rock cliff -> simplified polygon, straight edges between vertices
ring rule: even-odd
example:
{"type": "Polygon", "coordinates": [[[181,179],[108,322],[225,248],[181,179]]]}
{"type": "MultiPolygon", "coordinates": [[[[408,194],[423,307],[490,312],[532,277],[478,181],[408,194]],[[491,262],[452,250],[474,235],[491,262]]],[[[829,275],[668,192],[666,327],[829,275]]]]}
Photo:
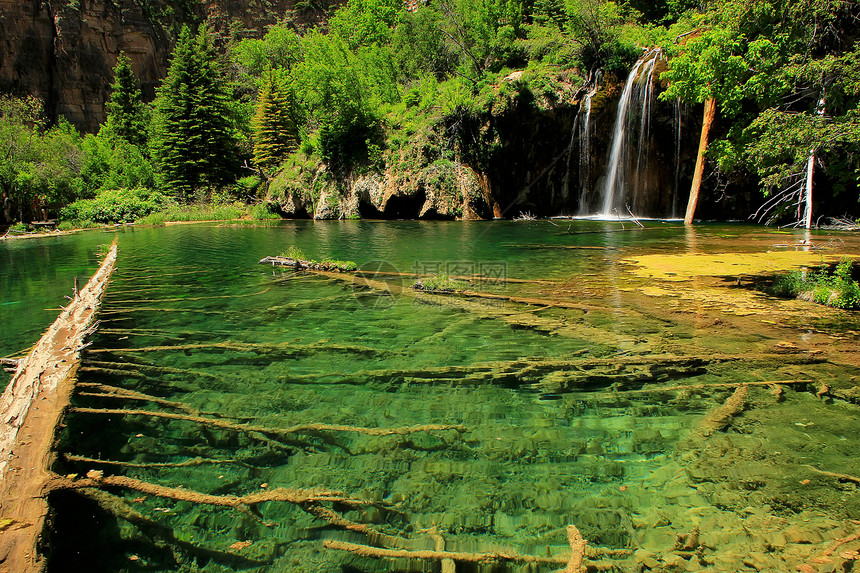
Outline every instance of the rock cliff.
{"type": "Polygon", "coordinates": [[[320,21],[323,13],[311,10],[292,11],[296,8],[294,0],[212,0],[200,2],[189,0],[61,0],[52,2],[37,0],[0,0],[0,92],[18,95],[36,95],[43,100],[47,117],[54,121],[61,115],[83,130],[94,131],[105,118],[105,104],[117,56],[122,50],[128,54],[141,82],[145,98],[150,100],[159,81],[165,74],[175,32],[182,23],[207,22],[221,34],[261,35],[267,26],[289,16],[298,27],[320,21]]]}

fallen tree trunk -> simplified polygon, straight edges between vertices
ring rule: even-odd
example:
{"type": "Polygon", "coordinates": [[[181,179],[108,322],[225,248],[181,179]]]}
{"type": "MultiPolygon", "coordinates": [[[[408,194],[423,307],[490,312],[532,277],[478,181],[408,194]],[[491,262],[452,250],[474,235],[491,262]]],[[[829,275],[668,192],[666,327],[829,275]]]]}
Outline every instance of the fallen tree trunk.
{"type": "Polygon", "coordinates": [[[84,339],[96,328],[94,322],[104,292],[115,266],[117,248],[115,240],[100,268],[49,328],[22,363],[0,399],[0,505],[3,509],[3,518],[13,520],[13,526],[4,531],[0,560],[6,570],[21,573],[41,570],[45,560],[38,550],[38,542],[48,510],[47,501],[40,491],[51,475],[48,469],[53,461],[52,447],[55,431],[63,411],[69,403],[84,339]]]}

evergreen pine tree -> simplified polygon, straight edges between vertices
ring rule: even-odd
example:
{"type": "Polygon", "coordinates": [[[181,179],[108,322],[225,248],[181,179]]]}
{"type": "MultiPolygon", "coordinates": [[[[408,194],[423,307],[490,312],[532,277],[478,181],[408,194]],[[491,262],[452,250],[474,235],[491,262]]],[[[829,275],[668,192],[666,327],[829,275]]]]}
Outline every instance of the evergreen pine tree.
{"type": "Polygon", "coordinates": [[[264,168],[276,166],[284,159],[287,154],[295,148],[298,142],[298,132],[295,122],[290,114],[292,101],[287,87],[283,79],[270,69],[264,77],[264,83],[257,102],[255,116],[253,121],[254,151],[254,160],[257,165],[264,168]]]}
{"type": "Polygon", "coordinates": [[[106,106],[108,114],[107,122],[112,132],[135,145],[141,146],[146,143],[147,131],[147,121],[138,81],[131,66],[131,61],[125,53],[121,52],[117,59],[117,63],[114,69],[114,82],[111,86],[111,96],[106,106]]]}
{"type": "Polygon", "coordinates": [[[180,197],[191,198],[194,191],[202,187],[222,185],[235,177],[238,169],[238,147],[231,120],[230,96],[208,31],[204,26],[194,38],[187,27],[183,27],[174,50],[167,76],[159,88],[156,99],[152,149],[158,165],[163,184],[180,197]]]}

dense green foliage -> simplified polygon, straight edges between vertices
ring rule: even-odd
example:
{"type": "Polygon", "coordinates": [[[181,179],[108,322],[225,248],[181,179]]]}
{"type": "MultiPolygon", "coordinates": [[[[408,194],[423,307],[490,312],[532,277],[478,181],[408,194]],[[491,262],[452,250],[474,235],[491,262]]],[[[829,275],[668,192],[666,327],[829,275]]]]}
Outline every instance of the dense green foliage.
{"type": "MultiPolygon", "coordinates": [[[[237,198],[255,205],[265,194],[278,200],[299,196],[304,209],[334,212],[349,180],[387,170],[451,198],[453,216],[463,215],[460,165],[485,173],[502,147],[493,122],[523,104],[544,110],[577,105],[577,89],[619,84],[644,47],[660,45],[669,58],[662,98],[696,104],[715,98],[722,123],[709,151],[724,180],[775,193],[786,202],[795,200],[811,155],[817,176],[825,173],[827,186],[854,198],[860,194],[860,6],[853,0],[618,0],[434,0],[405,3],[399,0],[351,0],[329,15],[328,25],[300,31],[288,19],[256,38],[220,36],[217,43],[207,27],[179,29],[168,73],[151,104],[144,104],[128,57],[118,56],[106,120],[98,134],[80,135],[63,122],[49,128],[41,118],[38,101],[7,98],[0,100],[0,142],[8,152],[0,157],[0,184],[14,205],[12,220],[38,218],[41,205],[53,211],[76,200],[85,201],[64,212],[70,217],[92,212],[97,220],[127,220],[140,209],[124,206],[122,194],[140,203],[142,189],[154,190],[181,203],[204,200],[225,204],[237,198]],[[95,207],[116,200],[118,209],[95,207]]],[[[274,217],[271,208],[254,207],[255,217],[274,217]]]]}
{"type": "Polygon", "coordinates": [[[791,272],[787,274],[776,277],[772,286],[766,289],[772,295],[783,297],[798,298],[837,308],[853,309],[860,308],[860,285],[852,278],[853,260],[843,260],[832,270],[825,267],[813,272],[808,270],[791,272]]]}
{"type": "Polygon", "coordinates": [[[151,143],[152,152],[156,160],[163,186],[172,190],[184,199],[191,199],[196,191],[206,188],[221,186],[235,178],[238,168],[238,144],[233,121],[234,114],[230,103],[231,99],[211,36],[205,26],[193,37],[188,27],[182,27],[167,75],[160,87],[155,101],[151,143]]]}
{"type": "Polygon", "coordinates": [[[151,213],[162,210],[173,203],[171,199],[158,191],[139,188],[131,189],[117,188],[103,191],[96,198],[79,200],[65,207],[61,212],[61,218],[68,220],[81,221],[89,221],[98,223],[133,222],[151,213]]]}

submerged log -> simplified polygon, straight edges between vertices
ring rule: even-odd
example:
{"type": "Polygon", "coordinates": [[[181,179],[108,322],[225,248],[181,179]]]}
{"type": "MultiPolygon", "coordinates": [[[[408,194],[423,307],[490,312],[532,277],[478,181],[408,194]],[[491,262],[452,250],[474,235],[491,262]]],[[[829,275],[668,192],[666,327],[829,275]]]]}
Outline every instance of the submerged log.
{"type": "Polygon", "coordinates": [[[182,462],[153,462],[149,463],[99,459],[76,455],[68,454],[64,454],[63,458],[70,462],[100,465],[106,465],[137,468],[173,468],[208,465],[233,464],[249,466],[244,460],[234,459],[220,459],[196,457],[188,459],[182,462]]]}
{"type": "Polygon", "coordinates": [[[101,472],[89,471],[86,478],[74,478],[64,477],[54,474],[51,479],[43,484],[41,496],[45,497],[50,491],[61,490],[75,490],[108,487],[119,487],[158,497],[197,504],[227,507],[240,511],[267,502],[284,502],[293,504],[310,514],[326,521],[333,526],[378,537],[386,537],[368,525],[354,522],[343,517],[339,513],[322,503],[329,503],[354,509],[373,507],[385,509],[389,506],[385,503],[346,496],[337,491],[321,489],[306,489],[278,488],[239,496],[233,495],[213,495],[182,488],[172,488],[124,476],[103,476],[101,472]]]}
{"type": "Polygon", "coordinates": [[[193,543],[177,538],[174,533],[172,528],[143,515],[121,498],[97,488],[83,488],[76,491],[96,503],[103,511],[132,523],[148,536],[156,540],[156,546],[164,546],[170,549],[177,560],[181,560],[181,554],[177,554],[174,547],[186,554],[212,560],[227,565],[234,566],[238,564],[249,567],[257,567],[271,565],[267,562],[250,559],[240,555],[202,547],[193,543]]]}
{"type": "Polygon", "coordinates": [[[89,349],[88,354],[108,353],[123,354],[168,351],[203,350],[267,353],[278,353],[292,356],[305,355],[321,352],[343,352],[351,354],[374,355],[387,355],[392,352],[385,350],[379,350],[368,346],[328,343],[324,341],[310,344],[296,344],[288,342],[278,343],[252,343],[225,341],[226,342],[187,344],[165,345],[141,347],[107,348],[89,349]]]}
{"type": "Polygon", "coordinates": [[[721,431],[727,428],[735,417],[742,413],[747,406],[747,396],[750,389],[746,384],[738,387],[725,403],[707,414],[701,421],[697,430],[698,434],[705,438],[718,431],[721,431]]]}
{"type": "Polygon", "coordinates": [[[244,433],[255,433],[271,436],[286,436],[292,434],[303,434],[323,432],[341,432],[356,433],[373,436],[406,435],[416,433],[453,430],[461,433],[467,430],[463,425],[430,424],[392,428],[371,428],[345,425],[316,423],[300,424],[284,428],[277,428],[240,424],[222,419],[174,413],[147,410],[111,409],[73,407],[70,411],[80,413],[111,415],[137,415],[192,422],[216,428],[236,431],[244,433]]]}
{"type": "MultiPolygon", "coordinates": [[[[530,385],[534,389],[547,393],[572,392],[625,384],[640,384],[702,374],[719,365],[741,362],[747,365],[765,365],[808,364],[825,361],[820,357],[796,355],[788,356],[778,354],[662,355],[622,356],[603,358],[585,358],[577,360],[519,360],[488,362],[465,365],[403,369],[363,370],[352,373],[318,374],[292,377],[286,380],[293,383],[322,380],[326,382],[345,384],[364,384],[369,381],[387,385],[406,384],[439,384],[467,386],[489,383],[508,384],[519,386],[530,385]]],[[[677,388],[663,387],[653,391],[673,390],[677,388]]],[[[799,384],[805,381],[789,381],[790,384],[799,384]]],[[[733,388],[739,384],[729,384],[733,388]]]]}
{"type": "Polygon", "coordinates": [[[451,560],[459,562],[482,564],[519,563],[540,563],[564,565],[568,563],[569,559],[565,557],[540,557],[503,552],[481,553],[446,551],[388,549],[330,539],[326,539],[323,544],[323,548],[350,552],[360,556],[367,557],[397,559],[415,559],[437,561],[451,560]]]}
{"type": "Polygon", "coordinates": [[[51,475],[48,469],[53,461],[52,447],[55,431],[63,411],[69,403],[74,384],[74,377],[85,339],[96,328],[95,317],[99,309],[104,291],[114,269],[117,253],[115,240],[100,268],[49,328],[23,362],[0,399],[0,503],[3,518],[13,520],[20,527],[11,527],[3,532],[3,542],[0,548],[0,562],[6,570],[18,573],[41,570],[45,560],[38,549],[38,541],[48,509],[47,501],[40,491],[51,475]]]}

